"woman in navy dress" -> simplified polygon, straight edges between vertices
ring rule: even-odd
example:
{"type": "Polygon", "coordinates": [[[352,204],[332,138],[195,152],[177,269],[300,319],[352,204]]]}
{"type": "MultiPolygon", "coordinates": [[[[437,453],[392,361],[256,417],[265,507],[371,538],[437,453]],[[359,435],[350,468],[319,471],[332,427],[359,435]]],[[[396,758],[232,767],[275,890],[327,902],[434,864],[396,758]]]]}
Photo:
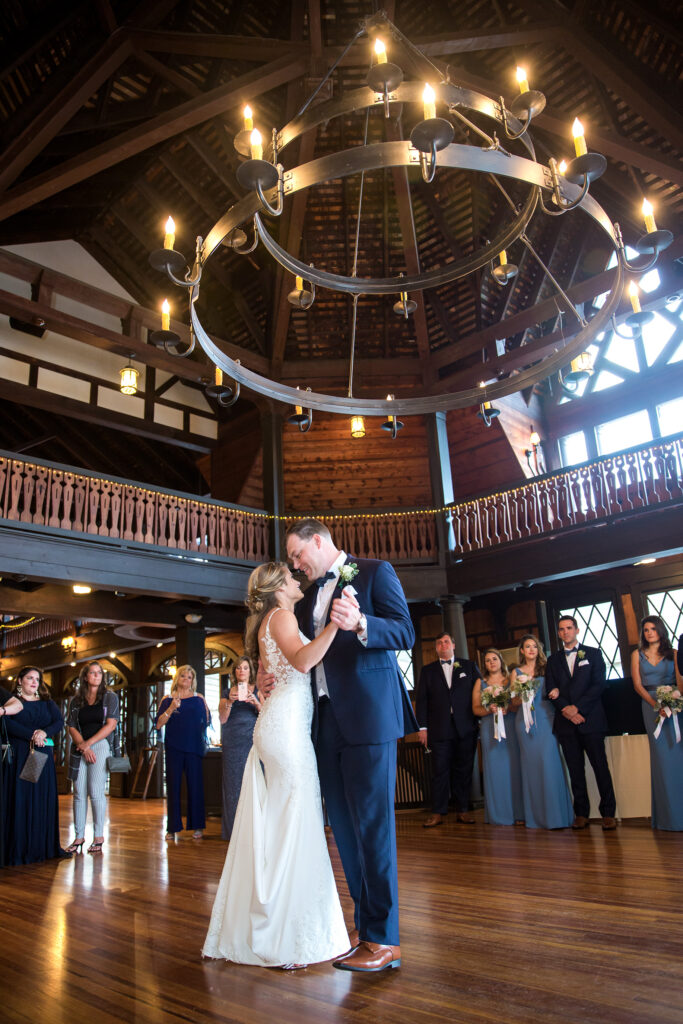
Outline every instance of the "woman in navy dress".
{"type": "MultiPolygon", "coordinates": [[[[642,620],[639,648],[632,653],[631,672],[634,688],[641,698],[643,719],[649,742],[651,770],[652,828],[683,832],[683,740],[676,742],[673,718],[664,716],[664,722],[659,736],[655,738],[654,733],[658,723],[656,691],[659,686],[669,685],[683,693],[680,674],[675,663],[675,652],[670,642],[667,629],[659,616],[648,616],[642,620]]],[[[679,729],[683,732],[683,715],[679,715],[679,729]]]]}
{"type": "Polygon", "coordinates": [[[225,691],[219,705],[219,717],[221,724],[222,768],[222,837],[228,841],[231,837],[246,761],[252,746],[253,733],[257,717],[261,706],[255,689],[254,674],[250,659],[246,656],[239,659],[234,667],[232,685],[225,691]]]}
{"type": "Polygon", "coordinates": [[[485,652],[483,679],[476,680],[472,695],[472,706],[474,714],[482,719],[480,727],[484,782],[485,821],[489,823],[503,825],[524,824],[524,817],[519,746],[514,723],[514,715],[509,708],[504,710],[506,738],[499,741],[494,736],[494,712],[481,704],[481,692],[488,687],[510,688],[510,677],[502,656],[498,650],[491,648],[485,652]]]}
{"type": "Polygon", "coordinates": [[[189,665],[182,665],[177,668],[170,694],[161,701],[156,721],[157,730],[165,727],[165,751],[167,802],[167,839],[174,839],[176,833],[183,830],[181,810],[181,785],[185,773],[187,796],[187,830],[193,830],[193,839],[201,839],[205,825],[205,808],[202,761],[205,750],[206,730],[211,718],[209,709],[203,696],[196,694],[196,671],[189,665]]]}
{"type": "Polygon", "coordinates": [[[518,667],[513,670],[512,689],[518,676],[523,675],[533,679],[535,690],[531,713],[532,723],[527,731],[522,699],[517,697],[514,702],[519,709],[515,717],[515,726],[520,751],[525,824],[529,828],[559,829],[569,827],[573,819],[573,806],[558,742],[553,732],[554,707],[543,695],[543,686],[546,658],[537,639],[532,635],[524,635],[518,645],[518,667]]]}
{"type": "Polygon", "coordinates": [[[64,722],[57,706],[50,698],[40,670],[32,666],[26,666],[19,671],[16,695],[24,707],[19,713],[7,718],[6,724],[13,755],[11,764],[6,764],[4,777],[6,817],[5,825],[7,860],[8,865],[30,864],[53,858],[70,856],[61,849],[59,833],[57,786],[53,739],[63,728],[64,722]],[[19,778],[30,751],[30,744],[49,755],[37,782],[32,783],[19,778]]]}

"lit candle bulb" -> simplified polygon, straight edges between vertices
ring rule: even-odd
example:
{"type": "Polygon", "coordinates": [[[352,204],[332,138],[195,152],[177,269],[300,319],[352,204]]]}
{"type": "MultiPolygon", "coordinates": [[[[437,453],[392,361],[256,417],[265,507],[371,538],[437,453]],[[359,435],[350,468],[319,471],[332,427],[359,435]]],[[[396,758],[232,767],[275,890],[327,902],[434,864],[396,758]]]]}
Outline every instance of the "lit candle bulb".
{"type": "Polygon", "coordinates": [[[641,313],[641,307],[639,297],[639,291],[638,287],[634,281],[631,281],[628,290],[633,313],[641,313]]]}
{"type": "Polygon", "coordinates": [[[643,199],[642,212],[644,219],[646,230],[649,234],[657,230],[655,220],[653,214],[653,207],[647,199],[643,199]]]}
{"type": "Polygon", "coordinates": [[[401,302],[402,301],[404,305],[405,306],[406,306],[408,301],[408,293],[404,291],[400,293],[401,302]]]}
{"type": "MultiPolygon", "coordinates": [[[[388,418],[389,423],[393,425],[395,420],[394,416],[390,414],[388,418]]],[[[388,401],[393,401],[394,399],[394,395],[392,394],[387,394],[386,399],[388,401]]]]}
{"type": "Polygon", "coordinates": [[[297,275],[295,283],[296,290],[303,291],[304,283],[302,276],[297,275]]]}
{"type": "Polygon", "coordinates": [[[382,64],[387,63],[386,49],[385,45],[381,39],[377,38],[374,45],[374,51],[377,58],[377,63],[382,64]]]}
{"type": "Polygon", "coordinates": [[[175,242],[175,224],[173,218],[169,216],[165,226],[164,248],[166,249],[173,250],[175,242]]]}
{"type": "Polygon", "coordinates": [[[165,299],[162,304],[161,311],[162,311],[161,320],[161,327],[162,331],[170,331],[170,305],[167,299],[165,299]]]}
{"type": "Polygon", "coordinates": [[[529,85],[526,74],[526,70],[520,66],[517,66],[516,71],[516,77],[519,84],[520,92],[522,94],[529,91],[529,85]]]}
{"type": "Polygon", "coordinates": [[[505,266],[507,263],[507,255],[505,250],[501,250],[499,257],[500,263],[501,266],[505,266]]]}
{"type": "Polygon", "coordinates": [[[574,121],[572,127],[576,156],[580,157],[587,154],[587,148],[585,140],[583,125],[577,116],[574,121]]]}
{"type": "Polygon", "coordinates": [[[251,154],[251,158],[254,160],[262,160],[263,158],[262,136],[258,129],[254,129],[251,134],[250,138],[251,154]]]}
{"type": "Polygon", "coordinates": [[[484,401],[482,404],[482,409],[487,412],[491,410],[493,404],[489,401],[484,401]]]}
{"type": "Polygon", "coordinates": [[[252,131],[254,126],[253,123],[253,113],[251,108],[247,103],[243,110],[244,126],[244,130],[248,131],[252,131]]]}
{"type": "Polygon", "coordinates": [[[223,372],[221,368],[215,365],[215,385],[219,387],[223,385],[223,372]]]}
{"type": "Polygon", "coordinates": [[[435,93],[432,87],[426,83],[423,93],[424,116],[424,120],[434,119],[436,116],[435,97],[435,93]]]}
{"type": "Polygon", "coordinates": [[[563,159],[558,166],[558,171],[560,175],[564,175],[566,173],[567,167],[567,162],[563,159]]]}

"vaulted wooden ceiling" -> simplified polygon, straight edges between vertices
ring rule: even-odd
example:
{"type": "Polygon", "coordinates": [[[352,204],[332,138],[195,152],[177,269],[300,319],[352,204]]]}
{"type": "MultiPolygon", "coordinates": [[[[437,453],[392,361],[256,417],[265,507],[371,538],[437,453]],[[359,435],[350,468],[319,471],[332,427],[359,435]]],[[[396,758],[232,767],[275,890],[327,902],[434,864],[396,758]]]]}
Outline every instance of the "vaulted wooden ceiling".
{"type": "MultiPolygon", "coordinates": [[[[149,251],[160,246],[165,217],[172,212],[177,224],[177,247],[190,256],[196,242],[243,193],[234,176],[240,159],[233,145],[244,102],[251,102],[259,126],[280,128],[290,120],[377,5],[326,0],[110,0],[66,5],[46,0],[6,0],[1,16],[0,127],[4,149],[0,169],[0,245],[76,238],[140,304],[155,308],[171,288],[148,264],[149,251]]],[[[605,0],[600,5],[555,0],[395,1],[385,7],[397,27],[454,82],[509,100],[515,96],[514,65],[525,65],[532,85],[545,93],[548,105],[531,130],[540,161],[571,155],[571,121],[581,115],[590,147],[606,155],[609,169],[591,189],[631,242],[643,232],[639,209],[644,194],[654,203],[659,225],[679,234],[683,202],[683,129],[679,91],[683,60],[682,36],[673,5],[664,1],[605,0]]],[[[513,330],[495,329],[508,352],[557,327],[557,310],[534,311],[554,291],[541,265],[517,242],[507,254],[521,269],[515,281],[502,290],[486,268],[473,276],[417,295],[418,311],[407,321],[392,314],[390,296],[360,299],[358,320],[356,393],[376,395],[436,390],[480,377],[483,347],[496,354],[490,328],[518,313],[513,330]]],[[[351,304],[344,295],[322,291],[310,311],[293,310],[285,298],[293,283],[259,247],[247,257],[220,246],[207,266],[200,294],[201,319],[209,331],[242,350],[245,366],[258,357],[276,379],[339,391],[348,375],[351,304]]],[[[445,264],[485,243],[510,216],[506,200],[490,182],[464,172],[440,170],[430,186],[416,174],[375,173],[365,176],[359,273],[382,276],[445,264]]],[[[296,196],[269,228],[289,251],[333,271],[351,272],[359,180],[345,177],[296,196]]],[[[536,214],[527,233],[547,267],[567,287],[604,269],[610,252],[579,211],[557,219],[536,214]]],[[[327,122],[283,155],[288,167],[362,142],[365,119],[359,114],[327,122]]],[[[342,61],[321,94],[336,97],[364,84],[369,60],[368,39],[361,39],[342,61]]],[[[408,136],[418,113],[392,107],[388,121],[376,110],[369,120],[369,142],[408,136]]],[[[456,141],[478,141],[456,123],[456,141]]],[[[177,317],[186,319],[178,298],[177,317]]]]}

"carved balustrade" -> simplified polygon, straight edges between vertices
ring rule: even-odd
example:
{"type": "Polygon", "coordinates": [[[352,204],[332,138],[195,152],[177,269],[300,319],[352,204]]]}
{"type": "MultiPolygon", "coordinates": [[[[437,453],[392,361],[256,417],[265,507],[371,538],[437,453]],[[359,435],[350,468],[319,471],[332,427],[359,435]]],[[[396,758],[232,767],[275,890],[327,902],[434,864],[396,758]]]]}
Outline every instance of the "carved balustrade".
{"type": "Polygon", "coordinates": [[[674,437],[531,480],[519,487],[473,499],[449,507],[451,549],[456,555],[545,534],[569,527],[679,501],[683,498],[683,437],[674,437]]]}
{"type": "Polygon", "coordinates": [[[269,522],[266,514],[234,507],[223,503],[165,491],[115,479],[108,479],[66,467],[24,459],[8,454],[0,454],[0,516],[5,520],[54,528],[79,534],[110,538],[166,548],[255,562],[267,560],[269,547],[269,522]]]}
{"type": "MultiPolygon", "coordinates": [[[[376,558],[404,564],[434,564],[438,562],[435,512],[418,512],[369,513],[317,516],[328,527],[337,546],[359,557],[376,558]]],[[[297,517],[285,518],[285,528],[295,521],[297,517]]]]}

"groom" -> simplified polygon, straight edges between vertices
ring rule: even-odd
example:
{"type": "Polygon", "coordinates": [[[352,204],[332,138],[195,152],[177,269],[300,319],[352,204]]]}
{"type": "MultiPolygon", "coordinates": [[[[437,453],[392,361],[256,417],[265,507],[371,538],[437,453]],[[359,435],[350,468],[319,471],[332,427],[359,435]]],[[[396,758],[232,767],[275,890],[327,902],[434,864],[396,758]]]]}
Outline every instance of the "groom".
{"type": "Polygon", "coordinates": [[[303,572],[312,583],[295,609],[303,633],[310,639],[319,634],[330,619],[340,628],[327,654],[311,675],[314,694],[313,736],[323,797],[355,908],[354,919],[359,941],[352,934],[352,950],[333,964],[339,969],[371,973],[400,965],[396,847],[394,808],[397,738],[418,729],[398,668],[395,652],[413,647],[414,632],[405,597],[395,572],[389,562],[352,558],[336,548],[327,526],[315,519],[303,519],[290,527],[287,534],[287,555],[294,569],[303,572]],[[356,596],[342,598],[345,575],[356,596]]]}

